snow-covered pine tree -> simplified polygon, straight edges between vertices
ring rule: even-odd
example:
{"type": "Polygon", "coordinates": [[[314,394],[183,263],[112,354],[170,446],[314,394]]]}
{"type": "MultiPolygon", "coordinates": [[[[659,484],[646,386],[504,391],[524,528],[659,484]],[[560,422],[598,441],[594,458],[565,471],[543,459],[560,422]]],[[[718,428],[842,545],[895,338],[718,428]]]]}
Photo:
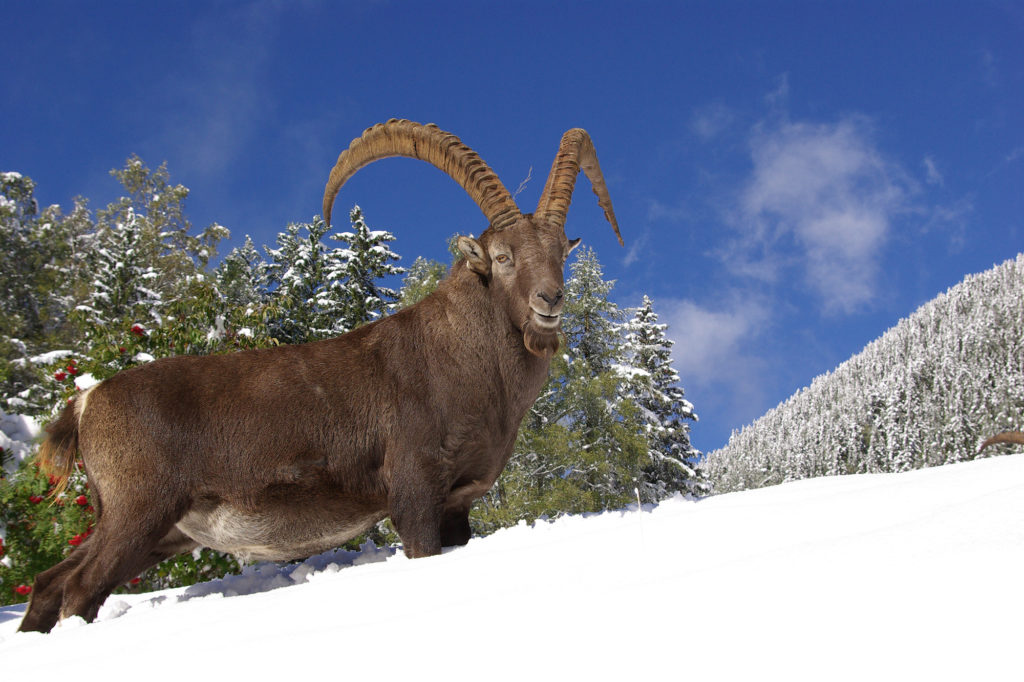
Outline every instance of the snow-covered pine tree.
{"type": "Polygon", "coordinates": [[[70,354],[66,351],[56,354],[47,352],[55,348],[68,348],[80,336],[69,316],[76,303],[89,294],[81,253],[92,225],[83,200],[77,200],[72,214],[64,216],[57,205],[40,210],[34,195],[35,186],[31,179],[14,172],[0,173],[0,280],[5,288],[0,302],[0,406],[25,414],[39,415],[48,412],[60,390],[53,378],[55,373],[59,376],[63,367],[58,363],[70,354]]]}
{"type": "Polygon", "coordinates": [[[447,274],[449,267],[440,262],[420,257],[416,258],[412,265],[408,268],[398,295],[398,308],[404,308],[410,306],[420,301],[435,290],[440,282],[447,274]]]}
{"type": "Polygon", "coordinates": [[[86,315],[91,336],[106,334],[107,329],[122,320],[129,319],[142,324],[159,324],[162,318],[163,295],[157,289],[157,280],[161,278],[156,261],[146,257],[152,253],[143,242],[147,237],[144,226],[131,207],[127,207],[121,219],[113,223],[105,223],[100,226],[89,261],[92,276],[93,294],[89,302],[79,305],[77,309],[86,315]]]}
{"type": "Polygon", "coordinates": [[[214,275],[218,289],[230,306],[244,307],[262,304],[267,296],[267,265],[248,234],[243,245],[235,248],[227,254],[215,270],[214,275]]]}
{"type": "Polygon", "coordinates": [[[603,269],[593,249],[585,246],[577,251],[577,256],[570,266],[570,275],[565,288],[565,308],[562,321],[562,328],[574,361],[584,361],[591,372],[596,374],[610,370],[620,360],[621,324],[625,316],[618,306],[608,297],[615,284],[614,280],[606,281],[603,277],[603,269]]]}
{"type": "Polygon", "coordinates": [[[92,225],[83,201],[77,199],[73,212],[65,217],[56,204],[40,210],[34,194],[36,185],[31,179],[15,172],[0,173],[0,278],[4,289],[0,304],[0,338],[17,338],[32,352],[38,352],[56,337],[66,335],[67,314],[73,307],[74,296],[81,295],[82,265],[79,255],[87,232],[91,230],[92,225]]]}
{"type": "Polygon", "coordinates": [[[202,279],[206,264],[215,253],[217,244],[230,233],[223,227],[213,223],[197,236],[190,235],[191,225],[185,216],[183,203],[190,190],[181,185],[171,185],[165,163],[153,172],[136,156],[131,156],[123,169],[111,171],[128,193],[98,213],[96,230],[87,258],[93,289],[89,301],[77,307],[83,317],[88,337],[93,340],[105,338],[116,345],[114,337],[133,324],[161,325],[166,305],[193,296],[192,288],[196,278],[202,279]]]}
{"type": "Polygon", "coordinates": [[[315,217],[311,223],[292,223],[276,237],[277,249],[266,248],[269,259],[266,268],[268,286],[276,313],[269,325],[273,336],[283,343],[299,343],[335,336],[350,329],[346,315],[346,295],[339,277],[347,265],[348,253],[342,248],[330,248],[323,242],[329,226],[320,218],[315,217]]]}
{"type": "Polygon", "coordinates": [[[343,297],[347,324],[350,329],[372,321],[394,310],[399,297],[396,291],[379,283],[382,278],[402,274],[406,269],[392,264],[400,260],[400,256],[392,252],[388,244],[395,240],[394,234],[383,230],[371,230],[367,224],[360,207],[355,205],[349,215],[352,231],[336,233],[332,238],[346,244],[344,263],[340,270],[331,272],[331,276],[343,282],[343,297]]]}
{"type": "Polygon", "coordinates": [[[659,501],[676,491],[697,496],[708,494],[709,487],[698,466],[701,455],[690,443],[688,422],[697,420],[693,406],[685,397],[678,373],[672,365],[671,348],[675,343],[664,334],[668,325],[659,323],[650,298],[645,295],[641,304],[625,327],[625,363],[617,368],[622,377],[621,392],[638,406],[648,444],[648,462],[643,465],[640,486],[643,497],[659,501]]]}
{"type": "Polygon", "coordinates": [[[622,363],[622,312],[609,296],[615,283],[604,280],[600,264],[592,249],[582,249],[571,264],[561,325],[568,345],[560,349],[553,360],[550,379],[522,425],[512,458],[493,490],[480,502],[473,518],[480,528],[489,529],[540,516],[593,511],[620,507],[635,499],[634,488],[639,485],[648,448],[638,407],[620,395],[621,376],[615,368],[622,363]]]}

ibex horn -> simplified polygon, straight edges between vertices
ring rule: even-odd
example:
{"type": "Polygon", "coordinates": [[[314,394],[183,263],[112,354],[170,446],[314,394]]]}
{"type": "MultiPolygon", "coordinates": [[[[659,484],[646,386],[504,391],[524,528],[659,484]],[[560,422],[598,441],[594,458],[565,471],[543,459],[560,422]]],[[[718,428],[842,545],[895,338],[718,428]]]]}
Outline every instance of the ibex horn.
{"type": "Polygon", "coordinates": [[[569,129],[563,136],[560,146],[535,213],[537,217],[541,218],[564,229],[567,213],[579,171],[583,170],[589,180],[608,221],[613,228],[620,244],[624,245],[617,223],[609,195],[591,139],[587,132],[580,128],[569,129]]]}
{"type": "Polygon", "coordinates": [[[1024,445],[1024,433],[1013,431],[1006,431],[995,435],[985,440],[979,449],[979,454],[988,447],[995,444],[1004,443],[1012,443],[1024,445]]]}
{"type": "Polygon", "coordinates": [[[323,200],[323,217],[329,225],[334,201],[343,184],[359,169],[379,159],[396,156],[402,156],[419,159],[430,163],[447,174],[460,184],[480,208],[493,228],[500,230],[510,226],[521,214],[510,194],[490,167],[471,149],[452,134],[441,130],[434,124],[424,125],[406,120],[393,119],[367,129],[361,136],[353,140],[347,149],[340,154],[326,185],[323,200]]]}

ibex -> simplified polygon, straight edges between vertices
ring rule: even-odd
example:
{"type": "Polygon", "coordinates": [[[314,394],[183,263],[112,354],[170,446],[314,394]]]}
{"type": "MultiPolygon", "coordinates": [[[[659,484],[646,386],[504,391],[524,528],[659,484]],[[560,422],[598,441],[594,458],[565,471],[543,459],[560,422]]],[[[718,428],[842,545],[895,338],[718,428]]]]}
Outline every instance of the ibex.
{"type": "Polygon", "coordinates": [[[479,238],[458,237],[459,259],[434,293],[412,307],[336,338],[313,343],[203,357],[171,357],[123,371],[79,395],[48,428],[39,459],[65,481],[80,451],[98,517],[93,533],[63,561],[39,575],[20,630],[49,631],[61,617],[77,615],[90,622],[112,590],[161,560],[202,545],[258,561],[301,558],[334,548],[389,515],[410,557],[425,557],[470,540],[469,505],[491,487],[509,459],[520,422],[544,385],[553,353],[558,347],[566,259],[579,240],[567,240],[564,224],[579,169],[586,173],[607,219],[623,243],[589,134],[578,128],[565,133],[535,213],[521,214],[508,190],[475,152],[436,126],[393,120],[368,129],[339,156],[325,188],[322,211],[328,223],[337,191],[360,168],[384,157],[405,156],[429,162],[461,184],[490,222],[479,238]]]}
{"type": "Polygon", "coordinates": [[[992,436],[984,441],[977,452],[980,454],[989,446],[1002,443],[1011,443],[1024,445],[1024,432],[1012,431],[1007,431],[992,436]]]}

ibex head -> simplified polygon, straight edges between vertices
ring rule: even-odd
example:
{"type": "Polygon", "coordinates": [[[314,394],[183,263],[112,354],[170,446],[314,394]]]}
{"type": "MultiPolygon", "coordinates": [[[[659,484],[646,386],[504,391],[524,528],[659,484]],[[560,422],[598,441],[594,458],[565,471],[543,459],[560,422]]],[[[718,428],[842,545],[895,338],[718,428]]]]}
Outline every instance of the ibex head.
{"type": "Polygon", "coordinates": [[[513,324],[522,331],[526,348],[540,357],[558,349],[558,335],[563,304],[564,263],[580,239],[568,240],[563,227],[579,170],[583,170],[590,180],[599,203],[619,240],[623,244],[606,186],[589,135],[578,127],[565,133],[535,213],[522,214],[507,189],[482,159],[453,135],[434,126],[394,119],[367,129],[339,157],[326,186],[323,201],[324,219],[329,223],[334,200],[342,185],[359,169],[373,161],[392,156],[406,156],[426,161],[448,174],[466,190],[488,219],[489,225],[479,238],[458,237],[458,248],[465,257],[465,265],[483,279],[494,296],[499,297],[513,324]]]}

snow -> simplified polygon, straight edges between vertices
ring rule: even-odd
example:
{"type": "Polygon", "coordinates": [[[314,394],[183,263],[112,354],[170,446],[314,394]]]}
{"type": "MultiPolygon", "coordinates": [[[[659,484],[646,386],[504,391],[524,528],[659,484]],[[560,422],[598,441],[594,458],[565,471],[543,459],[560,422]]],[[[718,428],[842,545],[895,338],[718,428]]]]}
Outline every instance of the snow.
{"type": "Polygon", "coordinates": [[[1020,614],[1024,608],[1024,454],[901,473],[811,479],[692,502],[678,497],[645,509],[574,517],[507,529],[428,559],[411,560],[387,550],[327,553],[297,566],[260,565],[238,577],[160,593],[110,597],[92,626],[71,618],[49,635],[15,633],[24,606],[0,608],[0,655],[6,680],[47,670],[102,669],[106,678],[132,679],[157,672],[157,678],[181,675],[180,666],[153,666],[169,655],[209,678],[218,673],[296,678],[306,675],[397,677],[410,671],[460,679],[683,679],[1016,679],[1019,674],[1020,614]]]}
{"type": "Polygon", "coordinates": [[[11,364],[18,366],[25,366],[27,362],[36,365],[49,365],[60,361],[76,354],[71,350],[54,350],[27,358],[18,358],[11,361],[11,364]]]}
{"type": "Polygon", "coordinates": [[[74,381],[76,388],[83,391],[88,389],[101,382],[90,373],[84,373],[74,378],[74,381]]]}
{"type": "Polygon", "coordinates": [[[6,453],[12,454],[4,464],[3,471],[6,475],[10,475],[17,471],[19,463],[32,452],[32,441],[40,434],[41,426],[33,417],[16,414],[7,414],[0,409],[0,447],[6,453]]]}

